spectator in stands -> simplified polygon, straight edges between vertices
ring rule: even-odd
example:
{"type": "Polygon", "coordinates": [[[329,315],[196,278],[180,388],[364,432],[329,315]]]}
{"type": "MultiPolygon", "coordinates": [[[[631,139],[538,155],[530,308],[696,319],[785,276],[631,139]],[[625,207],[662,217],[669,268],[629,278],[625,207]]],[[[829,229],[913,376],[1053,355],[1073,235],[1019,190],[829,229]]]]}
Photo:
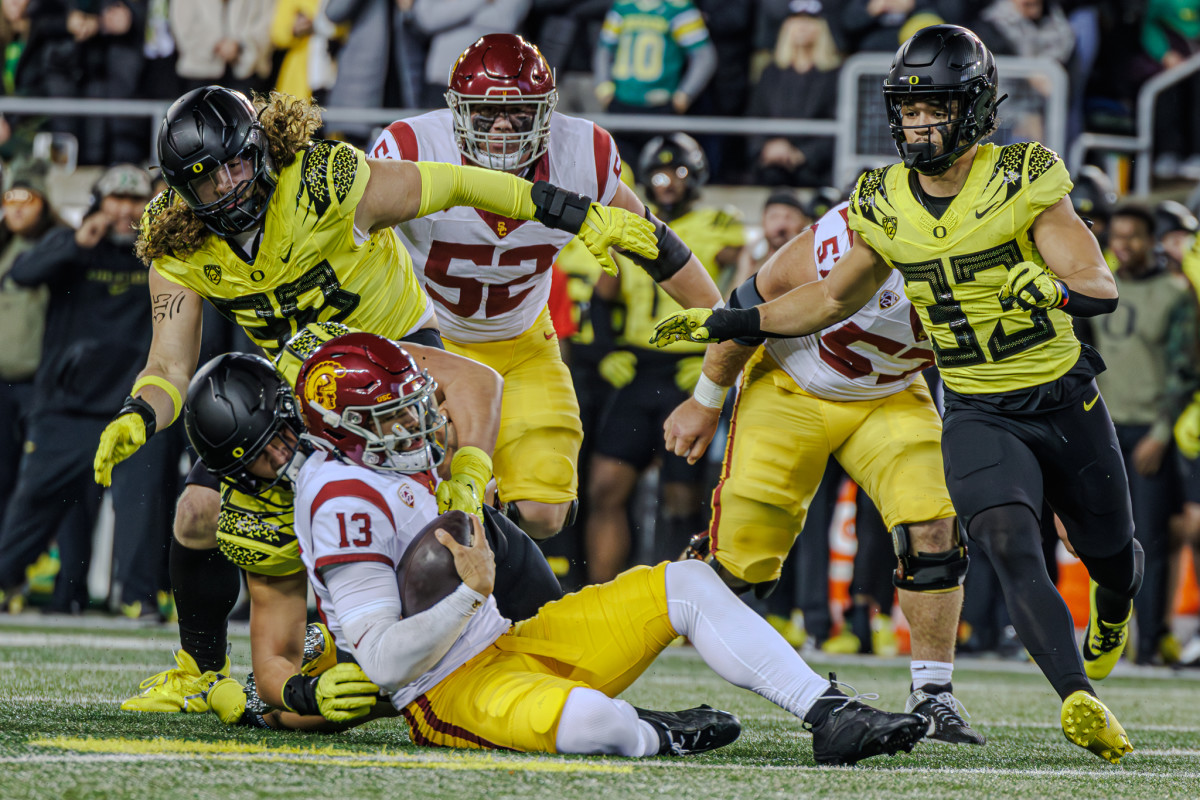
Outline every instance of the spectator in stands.
{"type": "Polygon", "coordinates": [[[323,102],[327,91],[333,85],[335,67],[329,51],[330,39],[336,36],[337,30],[321,11],[321,0],[279,0],[275,8],[270,30],[272,46],[283,53],[275,86],[276,90],[294,96],[323,102]]]}
{"type": "Polygon", "coordinates": [[[871,51],[882,51],[891,53],[919,29],[944,22],[956,22],[965,18],[964,7],[967,0],[850,0],[841,4],[836,28],[840,28],[848,52],[871,51]]]}
{"type": "Polygon", "coordinates": [[[1111,219],[1110,244],[1118,265],[1115,277],[1122,302],[1113,314],[1090,319],[1095,344],[1104,357],[1108,369],[1096,378],[1112,417],[1126,465],[1137,539],[1145,551],[1144,581],[1133,605],[1138,619],[1135,657],[1138,663],[1153,663],[1169,633],[1165,625],[1167,609],[1169,519],[1181,507],[1183,484],[1172,436],[1173,423],[1190,400],[1196,356],[1196,303],[1185,278],[1168,270],[1165,255],[1155,248],[1155,219],[1150,209],[1135,205],[1117,207],[1111,219]]]}
{"type": "MultiPolygon", "coordinates": [[[[1200,82],[1193,76],[1160,94],[1155,109],[1155,152],[1154,175],[1161,179],[1185,178],[1200,181],[1200,82]]],[[[1132,75],[1139,84],[1153,75],[1176,66],[1200,50],[1200,0],[1147,0],[1140,32],[1141,52],[1134,58],[1132,75]]]]}
{"type": "MultiPolygon", "coordinates": [[[[0,604],[12,602],[24,581],[26,567],[35,561],[57,531],[61,566],[51,609],[59,613],[81,613],[89,601],[86,580],[91,553],[91,537],[101,493],[92,476],[92,452],[106,423],[121,405],[125,390],[137,373],[150,340],[151,318],[145,314],[148,272],[134,254],[135,227],[149,198],[150,178],[146,172],[129,164],[107,170],[95,189],[98,199],[78,230],[57,226],[15,261],[9,277],[22,286],[48,285],[50,293],[41,363],[35,377],[33,414],[16,486],[0,527],[0,604]]],[[[165,502],[172,496],[158,487],[165,475],[133,467],[116,476],[132,482],[128,491],[165,502]]],[[[133,529],[128,502],[117,505],[117,530],[133,537],[146,532],[133,529]]],[[[136,556],[153,558],[152,548],[122,558],[130,570],[118,576],[132,587],[137,584],[136,556]]],[[[159,530],[156,540],[165,545],[170,529],[159,530]]],[[[170,469],[177,473],[178,458],[170,469]]]]}
{"type": "MultiPolygon", "coordinates": [[[[790,0],[789,15],[780,29],[773,63],[765,69],[754,90],[747,113],[752,117],[807,119],[830,119],[836,113],[838,75],[842,59],[835,46],[827,23],[822,14],[822,0],[790,0]]],[[[832,182],[833,139],[820,136],[782,136],[760,135],[751,138],[749,146],[756,182],[767,185],[818,186],[832,182]]]]}
{"type": "Polygon", "coordinates": [[[49,291],[43,286],[22,286],[11,280],[9,273],[16,258],[32,247],[45,232],[56,225],[62,225],[46,197],[43,164],[15,166],[11,171],[10,186],[2,198],[3,217],[0,221],[0,338],[5,344],[0,350],[0,520],[3,515],[14,486],[33,407],[33,378],[41,359],[42,339],[49,291]]]}
{"type": "Polygon", "coordinates": [[[807,213],[805,205],[792,190],[782,189],[770,193],[764,203],[761,222],[762,236],[753,245],[743,248],[739,258],[738,269],[732,285],[739,285],[752,275],[757,273],[758,269],[785,244],[800,233],[815,220],[807,213]]]}
{"type": "MultiPolygon", "coordinates": [[[[709,82],[717,68],[717,54],[700,12],[690,0],[614,0],[603,25],[593,64],[596,98],[609,113],[639,114],[684,114],[709,82]]],[[[622,133],[614,136],[624,157],[631,158],[651,136],[622,133]]]]}
{"type": "Polygon", "coordinates": [[[271,64],[270,26],[274,4],[273,0],[170,0],[170,19],[178,55],[176,67],[184,91],[212,84],[218,84],[247,93],[268,90],[271,64]]]}
{"type": "MultiPolygon", "coordinates": [[[[78,95],[91,98],[130,99],[137,97],[138,80],[144,61],[147,0],[72,0],[67,24],[75,39],[79,71],[78,95]]],[[[116,162],[143,160],[147,151],[144,140],[145,119],[110,117],[77,120],[75,129],[79,142],[79,162],[86,164],[108,164],[116,162]]]]}
{"type": "Polygon", "coordinates": [[[556,72],[556,80],[560,93],[560,108],[570,98],[562,97],[564,88],[563,77],[566,72],[587,73],[590,79],[593,55],[603,19],[611,4],[611,0],[533,0],[531,12],[527,27],[547,61],[556,72]]]}
{"type": "MultiPolygon", "coordinates": [[[[348,29],[345,42],[338,52],[336,78],[326,104],[331,108],[371,108],[398,105],[408,108],[422,108],[423,83],[426,43],[414,20],[414,0],[327,0],[323,6],[324,15],[334,24],[348,29]],[[392,84],[398,89],[394,98],[387,91],[392,84]]],[[[329,129],[337,131],[337,137],[364,146],[369,145],[373,126],[361,124],[340,124],[329,122],[329,129]]],[[[445,101],[438,97],[437,107],[441,107],[445,101]]]]}
{"type": "Polygon", "coordinates": [[[1108,226],[1117,197],[1111,180],[1103,170],[1094,165],[1084,165],[1074,175],[1074,185],[1069,195],[1073,206],[1077,214],[1088,222],[1093,233],[1108,257],[1108,226]]]}
{"type": "Polygon", "coordinates": [[[425,85],[422,105],[427,108],[439,108],[443,105],[449,74],[460,55],[481,36],[491,33],[516,33],[530,10],[531,0],[416,0],[412,4],[413,17],[418,29],[430,38],[424,71],[425,85]]]}

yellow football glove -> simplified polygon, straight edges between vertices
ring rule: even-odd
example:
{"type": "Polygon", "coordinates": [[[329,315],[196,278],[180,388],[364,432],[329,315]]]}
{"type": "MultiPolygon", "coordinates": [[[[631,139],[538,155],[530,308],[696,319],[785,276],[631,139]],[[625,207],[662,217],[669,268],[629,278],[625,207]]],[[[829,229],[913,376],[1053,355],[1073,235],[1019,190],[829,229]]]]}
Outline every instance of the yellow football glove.
{"type": "Polygon", "coordinates": [[[475,514],[482,519],[482,507],[486,487],[492,476],[492,459],[478,447],[467,446],[457,449],[451,462],[451,476],[439,483],[435,492],[440,514],[453,509],[475,514]]]}
{"type": "Polygon", "coordinates": [[[682,358],[677,365],[675,375],[675,384],[682,391],[690,395],[694,390],[703,370],[704,357],[700,355],[682,358]]]}
{"type": "Polygon", "coordinates": [[[138,413],[131,412],[119,416],[109,423],[102,433],[94,460],[94,476],[96,483],[106,487],[111,485],[113,467],[133,454],[146,442],[146,423],[138,413]]]}
{"type": "Polygon", "coordinates": [[[657,258],[658,249],[654,225],[647,219],[622,208],[606,206],[593,202],[577,236],[609,275],[617,276],[619,270],[608,252],[611,247],[617,247],[650,259],[657,258]]]}
{"type": "Polygon", "coordinates": [[[375,704],[380,688],[371,681],[357,664],[348,662],[337,664],[321,674],[316,684],[316,700],[321,716],[332,722],[347,722],[368,715],[375,704]]]}
{"type": "Polygon", "coordinates": [[[997,295],[1001,301],[1010,298],[1018,305],[1027,310],[1035,308],[1059,308],[1065,304],[1066,292],[1064,284],[1045,268],[1029,261],[1021,261],[1009,271],[1006,283],[997,295]]]}
{"type": "Polygon", "coordinates": [[[1200,393],[1197,393],[1192,402],[1182,413],[1175,423],[1174,430],[1174,436],[1179,452],[1187,458],[1195,460],[1200,454],[1200,393]]]}
{"type": "Polygon", "coordinates": [[[613,387],[619,389],[628,385],[634,378],[636,374],[636,355],[631,351],[617,350],[609,353],[602,358],[597,367],[600,376],[613,387]]]}
{"type": "Polygon", "coordinates": [[[673,314],[658,322],[649,342],[661,348],[677,341],[688,341],[700,343],[707,343],[717,340],[712,338],[706,325],[714,311],[707,308],[691,308],[673,314]]]}

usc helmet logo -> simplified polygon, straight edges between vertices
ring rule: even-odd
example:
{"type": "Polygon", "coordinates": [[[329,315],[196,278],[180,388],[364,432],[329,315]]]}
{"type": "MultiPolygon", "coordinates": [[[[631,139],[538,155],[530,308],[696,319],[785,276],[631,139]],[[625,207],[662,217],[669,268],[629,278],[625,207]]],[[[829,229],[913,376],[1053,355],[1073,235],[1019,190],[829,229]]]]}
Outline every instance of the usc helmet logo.
{"type": "Polygon", "coordinates": [[[306,402],[316,405],[328,410],[333,410],[336,405],[337,379],[345,375],[345,370],[338,363],[331,361],[324,361],[315,366],[306,380],[304,389],[306,402]]]}

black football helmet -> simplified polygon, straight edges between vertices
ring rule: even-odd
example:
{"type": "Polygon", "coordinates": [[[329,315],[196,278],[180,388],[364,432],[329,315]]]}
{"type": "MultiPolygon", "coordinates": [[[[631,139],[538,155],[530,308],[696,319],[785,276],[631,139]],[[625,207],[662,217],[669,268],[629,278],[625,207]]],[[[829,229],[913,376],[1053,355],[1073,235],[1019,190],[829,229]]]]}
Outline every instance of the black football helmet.
{"type": "Polygon", "coordinates": [[[686,188],[682,201],[662,207],[664,214],[670,217],[678,216],[699,197],[701,187],[706,184],[709,177],[709,169],[704,151],[695,139],[685,133],[677,132],[651,139],[641,150],[636,171],[638,181],[649,197],[653,198],[651,188],[655,174],[665,169],[674,169],[677,176],[683,180],[686,188]]]}
{"type": "Polygon", "coordinates": [[[1102,169],[1094,165],[1084,165],[1073,176],[1073,187],[1069,195],[1076,213],[1082,218],[1107,222],[1110,218],[1117,201],[1117,196],[1111,180],[1102,169]]]}
{"type": "Polygon", "coordinates": [[[249,231],[262,222],[277,181],[265,134],[252,104],[242,93],[214,85],[192,90],[176,100],[168,110],[158,135],[157,152],[164,179],[211,231],[220,236],[229,236],[249,231]]]}
{"type": "Polygon", "coordinates": [[[896,53],[883,87],[890,131],[906,167],[927,175],[941,175],[966,151],[994,129],[997,107],[1004,97],[998,97],[998,76],[993,54],[973,32],[961,26],[943,24],[923,28],[907,40],[896,53]],[[936,154],[932,143],[906,143],[901,108],[904,103],[920,100],[944,103],[951,119],[938,127],[942,134],[943,152],[936,154]]]}
{"type": "Polygon", "coordinates": [[[190,383],[183,414],[186,432],[193,448],[211,472],[249,494],[262,494],[289,479],[289,468],[282,469],[274,481],[266,481],[249,473],[248,468],[278,434],[285,429],[291,430],[297,440],[288,467],[296,463],[295,454],[300,451],[299,438],[306,429],[296,400],[289,386],[264,357],[243,353],[227,353],[212,359],[199,370],[190,383]]]}

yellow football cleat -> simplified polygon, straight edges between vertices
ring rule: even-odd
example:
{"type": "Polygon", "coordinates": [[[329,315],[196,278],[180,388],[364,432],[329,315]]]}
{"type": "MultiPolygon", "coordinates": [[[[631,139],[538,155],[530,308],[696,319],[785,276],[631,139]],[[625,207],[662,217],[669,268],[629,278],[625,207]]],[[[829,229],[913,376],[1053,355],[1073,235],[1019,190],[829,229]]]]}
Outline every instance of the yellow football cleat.
{"type": "Polygon", "coordinates": [[[1134,749],[1128,736],[1119,722],[1099,699],[1085,691],[1079,690],[1070,695],[1062,704],[1061,721],[1065,736],[1071,742],[1092,752],[1111,763],[1117,764],[1122,757],[1134,749]]]}
{"type": "Polygon", "coordinates": [[[858,637],[850,631],[848,627],[844,627],[837,635],[830,638],[821,644],[821,650],[826,653],[835,654],[857,654],[861,652],[861,643],[858,637]]]}
{"type": "Polygon", "coordinates": [[[899,654],[900,645],[899,640],[894,628],[891,616],[880,613],[871,620],[872,640],[872,650],[876,656],[885,657],[894,657],[899,654]]]}
{"type": "Polygon", "coordinates": [[[1101,680],[1109,675],[1119,659],[1125,647],[1128,637],[1128,625],[1132,615],[1132,603],[1126,619],[1119,623],[1108,623],[1100,620],[1097,611],[1096,593],[1098,586],[1095,581],[1089,581],[1090,614],[1088,626],[1081,650],[1086,674],[1090,680],[1101,680]]]}
{"type": "MultiPolygon", "coordinates": [[[[139,686],[142,692],[124,701],[119,707],[123,710],[141,712],[167,712],[203,713],[209,710],[206,693],[212,680],[211,673],[201,673],[194,659],[185,651],[181,649],[175,653],[177,667],[165,670],[142,681],[139,686]]],[[[227,676],[230,671],[230,662],[227,656],[220,673],[227,676]]]]}

